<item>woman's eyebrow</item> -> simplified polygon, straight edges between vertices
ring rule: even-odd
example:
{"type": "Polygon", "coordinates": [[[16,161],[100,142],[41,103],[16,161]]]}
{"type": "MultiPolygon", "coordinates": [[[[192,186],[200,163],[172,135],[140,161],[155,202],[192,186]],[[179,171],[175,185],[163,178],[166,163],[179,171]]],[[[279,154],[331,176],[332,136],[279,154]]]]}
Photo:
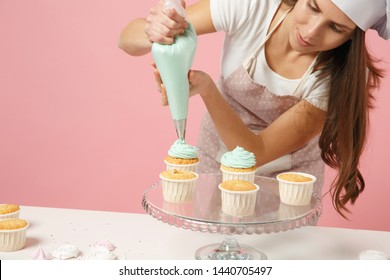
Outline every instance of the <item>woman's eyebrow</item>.
{"type": "MultiPolygon", "coordinates": [[[[346,31],[351,31],[354,29],[352,28],[347,26],[340,23],[339,23],[332,21],[332,24],[336,25],[342,28],[348,30],[346,31]]],[[[318,5],[317,0],[313,0],[313,4],[314,3],[316,9],[320,12],[322,12],[318,5]]]]}

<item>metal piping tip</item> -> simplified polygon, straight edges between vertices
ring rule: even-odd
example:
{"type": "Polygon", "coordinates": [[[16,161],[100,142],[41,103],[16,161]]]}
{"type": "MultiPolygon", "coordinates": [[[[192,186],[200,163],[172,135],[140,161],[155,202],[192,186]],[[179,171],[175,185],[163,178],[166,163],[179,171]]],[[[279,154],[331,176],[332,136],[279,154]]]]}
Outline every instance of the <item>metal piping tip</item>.
{"type": "Polygon", "coordinates": [[[188,119],[180,119],[178,120],[174,120],[174,124],[176,129],[177,135],[179,139],[183,140],[185,139],[186,129],[186,120],[188,119]]]}

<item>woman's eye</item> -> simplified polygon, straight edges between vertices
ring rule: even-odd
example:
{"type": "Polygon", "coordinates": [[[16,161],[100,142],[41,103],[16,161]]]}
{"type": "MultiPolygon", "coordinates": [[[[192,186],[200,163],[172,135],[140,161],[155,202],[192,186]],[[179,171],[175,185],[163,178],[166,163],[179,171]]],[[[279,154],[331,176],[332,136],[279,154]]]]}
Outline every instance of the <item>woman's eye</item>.
{"type": "Polygon", "coordinates": [[[318,12],[317,8],[313,6],[309,3],[309,0],[306,4],[309,9],[314,12],[318,12]]]}
{"type": "Polygon", "coordinates": [[[330,25],[330,28],[334,31],[338,33],[342,33],[342,30],[338,29],[335,25],[330,25]]]}

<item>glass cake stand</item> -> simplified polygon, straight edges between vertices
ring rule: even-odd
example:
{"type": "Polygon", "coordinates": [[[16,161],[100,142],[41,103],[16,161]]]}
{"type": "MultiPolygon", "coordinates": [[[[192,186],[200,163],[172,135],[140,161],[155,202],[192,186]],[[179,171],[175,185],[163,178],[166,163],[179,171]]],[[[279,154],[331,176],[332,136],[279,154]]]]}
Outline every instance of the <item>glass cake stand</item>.
{"type": "Polygon", "coordinates": [[[227,238],[220,244],[212,244],[199,248],[195,254],[195,259],[228,260],[267,259],[265,254],[252,247],[238,243],[234,235],[271,233],[290,230],[309,225],[315,225],[322,212],[321,199],[314,193],[309,204],[305,206],[290,206],[280,202],[277,180],[267,177],[255,176],[255,183],[260,186],[257,198],[255,211],[253,215],[245,217],[235,217],[225,214],[221,210],[221,198],[218,186],[222,178],[221,173],[211,173],[209,174],[200,174],[195,188],[193,200],[183,203],[171,203],[163,200],[161,180],[147,188],[144,192],[142,202],[144,210],[153,217],[165,223],[185,229],[190,229],[195,231],[226,234],[227,238]]]}

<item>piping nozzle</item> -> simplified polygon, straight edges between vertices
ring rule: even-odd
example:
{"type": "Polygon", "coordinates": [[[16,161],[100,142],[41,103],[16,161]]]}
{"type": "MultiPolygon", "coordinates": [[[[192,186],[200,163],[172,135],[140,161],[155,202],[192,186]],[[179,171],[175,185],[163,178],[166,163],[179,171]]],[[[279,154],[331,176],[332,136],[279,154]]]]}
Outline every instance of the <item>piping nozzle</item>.
{"type": "Polygon", "coordinates": [[[179,139],[183,140],[185,139],[186,129],[186,123],[187,119],[186,118],[184,119],[174,120],[174,124],[176,129],[176,132],[179,139]]]}

